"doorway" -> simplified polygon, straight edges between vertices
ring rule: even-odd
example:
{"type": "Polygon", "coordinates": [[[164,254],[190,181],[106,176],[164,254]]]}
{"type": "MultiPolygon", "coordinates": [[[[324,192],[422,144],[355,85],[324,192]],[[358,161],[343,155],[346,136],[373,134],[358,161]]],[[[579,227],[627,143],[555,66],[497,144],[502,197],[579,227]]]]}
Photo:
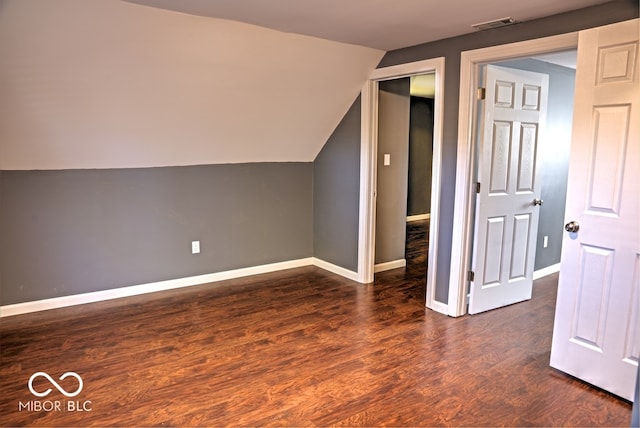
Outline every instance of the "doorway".
{"type": "Polygon", "coordinates": [[[427,233],[423,230],[430,216],[432,181],[433,136],[434,120],[433,115],[435,84],[434,73],[413,76],[387,80],[379,82],[378,97],[378,149],[376,198],[375,273],[406,266],[409,262],[426,264],[427,246],[419,245],[424,239],[406,241],[411,237],[426,238],[427,233]],[[407,247],[408,243],[412,247],[408,258],[407,247]]]}
{"type": "Polygon", "coordinates": [[[475,274],[470,282],[468,313],[477,313],[531,298],[533,279],[558,271],[563,237],[564,214],[569,165],[574,98],[576,51],[572,50],[555,54],[522,58],[481,65],[486,87],[486,99],[479,102],[478,110],[483,112],[482,119],[484,131],[478,133],[477,152],[478,171],[476,181],[482,185],[476,201],[474,239],[474,253],[470,270],[475,274]],[[496,100],[497,92],[490,88],[495,84],[504,91],[503,98],[511,93],[509,84],[514,84],[515,105],[496,100]],[[531,96],[521,100],[518,86],[521,79],[529,79],[529,85],[525,85],[531,96]],[[513,137],[501,142],[499,135],[507,135],[500,130],[505,127],[513,131],[513,137]],[[514,156],[518,161],[502,165],[501,161],[514,156]],[[477,213],[494,213],[482,222],[477,213]],[[506,152],[501,156],[496,155],[502,146],[506,152]],[[498,122],[487,123],[492,118],[498,122]],[[505,166],[505,174],[500,173],[505,166]],[[540,97],[536,96],[539,87],[540,97]]]}
{"type": "Polygon", "coordinates": [[[380,81],[428,73],[434,73],[435,82],[433,148],[431,206],[431,215],[429,229],[430,237],[428,255],[428,265],[426,306],[440,312],[447,313],[447,304],[435,299],[435,282],[437,266],[436,254],[437,256],[438,217],[440,201],[440,178],[443,114],[444,58],[437,58],[428,60],[376,69],[362,90],[361,142],[360,197],[360,212],[358,258],[358,282],[373,283],[375,259],[376,192],[378,149],[378,86],[380,81]]]}
{"type": "MultiPolygon", "coordinates": [[[[467,313],[468,270],[471,265],[471,255],[474,215],[476,157],[475,128],[472,124],[477,122],[473,119],[477,111],[476,104],[477,82],[479,82],[480,66],[484,64],[563,51],[576,50],[578,42],[578,32],[562,35],[465,52],[461,56],[461,69],[459,115],[456,191],[453,222],[461,226],[453,230],[452,245],[452,260],[450,273],[448,314],[452,316],[460,316],[467,313]]],[[[545,244],[543,238],[539,245],[545,244]]]]}
{"type": "Polygon", "coordinates": [[[410,76],[380,81],[378,85],[378,119],[376,197],[374,273],[380,272],[406,266],[405,251],[408,182],[410,119],[410,76]]]}

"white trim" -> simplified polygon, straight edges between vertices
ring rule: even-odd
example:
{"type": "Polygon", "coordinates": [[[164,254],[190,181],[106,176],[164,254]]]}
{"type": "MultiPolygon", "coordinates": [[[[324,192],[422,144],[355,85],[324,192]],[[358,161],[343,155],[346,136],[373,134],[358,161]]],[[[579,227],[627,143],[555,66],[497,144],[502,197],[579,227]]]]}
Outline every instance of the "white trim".
{"type": "Polygon", "coordinates": [[[422,214],[407,216],[406,221],[409,222],[426,220],[430,219],[430,213],[425,213],[427,214],[422,214]]]}
{"type": "Polygon", "coordinates": [[[392,261],[376,264],[374,267],[374,272],[376,273],[394,269],[406,267],[406,259],[400,259],[392,261]]]}
{"type": "MultiPolygon", "coordinates": [[[[408,77],[413,75],[434,72],[440,67],[444,67],[444,57],[429,59],[409,63],[396,65],[375,69],[370,76],[370,80],[380,81],[381,80],[387,80],[404,77],[408,77]]],[[[437,83],[436,85],[436,91],[437,89],[437,83]]]]}
{"type": "Polygon", "coordinates": [[[354,281],[358,281],[358,273],[344,268],[336,265],[314,257],[312,260],[312,264],[315,266],[333,273],[337,274],[346,278],[354,281]]]}
{"type": "Polygon", "coordinates": [[[103,301],[132,296],[210,283],[254,275],[301,267],[313,265],[351,280],[358,281],[357,273],[314,257],[299,259],[220,272],[137,285],[87,293],[59,297],[8,305],[0,306],[0,318],[28,313],[103,301]]]}
{"type": "Polygon", "coordinates": [[[474,219],[472,183],[475,164],[474,152],[475,148],[475,94],[477,85],[479,64],[520,57],[525,57],[545,53],[576,48],[578,43],[578,32],[561,35],[468,51],[461,52],[461,63],[458,126],[458,137],[455,193],[451,259],[449,293],[449,316],[460,316],[466,314],[466,305],[467,285],[466,276],[471,264],[471,251],[473,243],[472,224],[474,219]]]}
{"type": "Polygon", "coordinates": [[[534,271],[533,276],[534,280],[559,272],[561,264],[559,263],[534,271]]]}
{"type": "Polygon", "coordinates": [[[377,144],[372,143],[377,140],[377,92],[378,83],[372,80],[368,80],[363,87],[361,93],[361,141],[360,174],[359,217],[358,254],[358,281],[362,283],[372,283],[374,279],[373,267],[374,263],[376,197],[375,193],[377,176],[377,144]]]}
{"type": "Polygon", "coordinates": [[[426,306],[433,309],[435,302],[435,293],[438,244],[440,196],[442,139],[444,96],[444,83],[445,61],[443,57],[382,68],[374,70],[362,90],[361,132],[360,189],[359,241],[358,247],[358,281],[365,283],[373,282],[374,277],[375,215],[375,194],[377,174],[377,131],[378,101],[377,97],[378,81],[432,72],[435,74],[434,124],[432,172],[431,213],[430,236],[434,238],[429,240],[426,306]]]}
{"type": "Polygon", "coordinates": [[[447,304],[437,301],[434,300],[429,308],[436,312],[446,315],[448,315],[448,313],[449,309],[447,304]]]}

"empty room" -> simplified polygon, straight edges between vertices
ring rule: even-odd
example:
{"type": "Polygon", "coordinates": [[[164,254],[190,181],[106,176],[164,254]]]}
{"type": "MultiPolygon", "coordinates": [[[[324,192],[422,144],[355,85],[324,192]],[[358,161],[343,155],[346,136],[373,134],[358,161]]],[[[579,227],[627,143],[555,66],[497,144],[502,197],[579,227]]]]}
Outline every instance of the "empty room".
{"type": "Polygon", "coordinates": [[[639,6],[636,0],[432,1],[309,0],[0,0],[0,426],[637,426],[640,343],[640,169],[640,125],[639,6]],[[428,89],[419,95],[413,84],[420,80],[428,89]]]}

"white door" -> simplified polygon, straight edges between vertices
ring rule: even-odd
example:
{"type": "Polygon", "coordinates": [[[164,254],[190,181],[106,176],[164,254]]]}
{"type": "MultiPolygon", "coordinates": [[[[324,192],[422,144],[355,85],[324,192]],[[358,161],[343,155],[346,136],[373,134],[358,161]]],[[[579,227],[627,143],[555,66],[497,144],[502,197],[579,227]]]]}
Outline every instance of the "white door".
{"type": "Polygon", "coordinates": [[[473,267],[474,277],[471,281],[468,313],[473,314],[526,300],[531,298],[538,218],[541,207],[538,157],[540,136],[546,116],[548,75],[494,66],[485,66],[485,98],[482,113],[478,158],[478,174],[479,190],[476,200],[475,229],[473,256],[473,267]]]}
{"type": "Polygon", "coordinates": [[[551,366],[632,401],[640,350],[640,233],[639,200],[640,186],[640,88],[638,58],[639,20],[634,20],[580,32],[579,39],[573,129],[566,211],[567,228],[576,232],[566,232],[563,241],[561,266],[551,356],[551,366]]]}

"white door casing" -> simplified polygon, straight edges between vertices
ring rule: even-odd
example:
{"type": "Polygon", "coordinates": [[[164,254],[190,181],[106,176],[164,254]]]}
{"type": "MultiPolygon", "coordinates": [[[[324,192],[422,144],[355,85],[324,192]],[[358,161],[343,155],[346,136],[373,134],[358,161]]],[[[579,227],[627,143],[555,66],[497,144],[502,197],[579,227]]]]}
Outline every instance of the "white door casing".
{"type": "Polygon", "coordinates": [[[540,198],[541,189],[538,156],[546,115],[548,92],[548,75],[489,65],[485,67],[485,83],[486,97],[483,102],[479,148],[478,177],[479,189],[476,200],[475,230],[473,264],[475,279],[471,281],[469,307],[469,313],[474,314],[530,299],[532,294],[533,274],[539,213],[542,202],[540,198]]]}
{"type": "Polygon", "coordinates": [[[439,230],[440,186],[444,99],[444,83],[445,61],[443,57],[375,69],[362,89],[360,185],[358,247],[358,264],[357,281],[363,283],[372,283],[374,278],[375,214],[376,205],[377,151],[378,104],[377,93],[379,81],[427,73],[435,73],[434,125],[432,172],[431,213],[429,236],[433,238],[429,239],[426,306],[438,312],[448,313],[449,309],[447,304],[437,299],[435,293],[439,230]]]}
{"type": "Polygon", "coordinates": [[[455,197],[453,223],[457,226],[453,228],[448,306],[450,316],[461,316],[467,313],[468,299],[468,288],[467,273],[471,266],[473,239],[474,214],[473,203],[476,197],[474,182],[476,178],[474,171],[476,167],[476,94],[479,83],[479,70],[480,64],[577,48],[578,32],[566,34],[461,52],[460,91],[455,197]]]}
{"type": "Polygon", "coordinates": [[[640,205],[640,85],[638,59],[639,19],[579,32],[579,40],[573,129],[566,210],[566,220],[578,222],[578,231],[564,234],[561,265],[551,356],[551,366],[632,401],[640,351],[640,205]]]}

